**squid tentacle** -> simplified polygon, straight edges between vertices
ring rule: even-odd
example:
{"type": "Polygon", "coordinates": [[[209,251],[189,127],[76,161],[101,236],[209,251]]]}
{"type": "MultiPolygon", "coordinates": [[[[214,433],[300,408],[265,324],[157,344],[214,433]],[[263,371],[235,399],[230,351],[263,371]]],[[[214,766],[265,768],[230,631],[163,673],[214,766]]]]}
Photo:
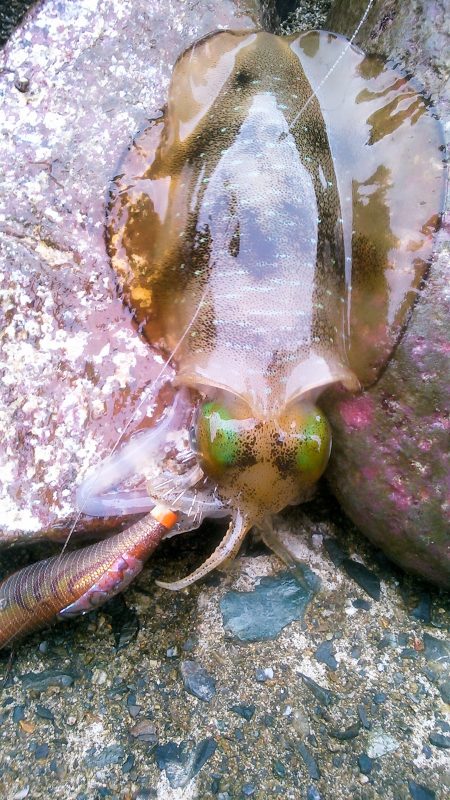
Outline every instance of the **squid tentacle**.
{"type": "Polygon", "coordinates": [[[251,525],[249,521],[240,511],[236,511],[233,516],[226,533],[218,546],[207,560],[197,569],[186,577],[174,582],[170,582],[156,581],[156,584],[162,588],[177,591],[185,588],[189,586],[226,562],[232,560],[236,556],[245,537],[251,525]]]}
{"type": "Polygon", "coordinates": [[[155,507],[151,513],[127,529],[112,537],[76,551],[47,559],[24,568],[5,579],[0,585],[0,648],[7,646],[23,635],[31,632],[59,618],[69,617],[90,611],[124,589],[141,570],[145,562],[162,539],[177,522],[177,514],[160,505],[155,507]]]}

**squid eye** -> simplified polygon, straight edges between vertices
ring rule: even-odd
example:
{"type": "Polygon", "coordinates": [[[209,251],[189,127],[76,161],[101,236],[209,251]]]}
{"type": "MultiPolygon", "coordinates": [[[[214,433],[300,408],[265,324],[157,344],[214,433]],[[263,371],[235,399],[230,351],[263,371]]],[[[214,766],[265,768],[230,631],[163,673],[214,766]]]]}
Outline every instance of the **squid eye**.
{"type": "Polygon", "coordinates": [[[212,401],[203,404],[200,408],[197,421],[196,438],[199,455],[212,470],[216,472],[236,465],[238,461],[241,442],[240,421],[232,418],[229,409],[218,402],[212,401]]]}
{"type": "Polygon", "coordinates": [[[300,475],[309,481],[314,482],[321,476],[328,462],[331,448],[331,432],[329,424],[325,416],[316,406],[309,405],[300,407],[290,412],[288,418],[284,420],[285,430],[294,438],[295,465],[300,475]]]}

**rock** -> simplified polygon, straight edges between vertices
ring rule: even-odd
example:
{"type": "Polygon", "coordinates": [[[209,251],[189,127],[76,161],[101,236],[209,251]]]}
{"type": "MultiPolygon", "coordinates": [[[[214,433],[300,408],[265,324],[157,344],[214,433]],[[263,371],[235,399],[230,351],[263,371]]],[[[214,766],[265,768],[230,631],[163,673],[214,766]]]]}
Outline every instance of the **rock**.
{"type": "Polygon", "coordinates": [[[201,665],[194,661],[187,660],[180,663],[180,670],[185,690],[202,701],[209,702],[216,692],[216,681],[201,665]]]}
{"type": "Polygon", "coordinates": [[[370,570],[361,563],[349,558],[345,558],[342,563],[342,566],[347,574],[374,600],[380,600],[380,582],[377,576],[370,570]]]}
{"type": "Polygon", "coordinates": [[[125,752],[122,746],[118,744],[112,744],[98,751],[96,747],[94,746],[89,749],[85,758],[85,765],[94,769],[99,769],[123,762],[125,759],[125,752]]]}
{"type": "Polygon", "coordinates": [[[368,743],[367,750],[368,756],[373,759],[382,757],[383,756],[398,749],[400,743],[393,737],[380,729],[375,729],[369,733],[367,743],[368,743]]]}
{"type": "Polygon", "coordinates": [[[424,633],[423,638],[425,656],[428,661],[450,665],[450,643],[443,639],[439,639],[427,633],[424,633]]]}
{"type": "Polygon", "coordinates": [[[252,704],[250,705],[236,705],[230,706],[230,710],[237,714],[247,721],[251,720],[256,710],[256,706],[252,704]]]}
{"type": "Polygon", "coordinates": [[[157,747],[155,753],[158,766],[160,770],[164,769],[168,780],[173,789],[183,788],[200,770],[206,762],[215,752],[217,745],[213,738],[209,737],[196,744],[191,741],[183,742],[179,745],[172,741],[157,747]]]}
{"type": "Polygon", "coordinates": [[[147,742],[153,744],[157,741],[157,737],[156,728],[153,722],[148,719],[144,718],[130,728],[130,735],[134,738],[140,741],[147,742]]]}
{"type": "Polygon", "coordinates": [[[361,726],[359,721],[352,725],[347,728],[343,729],[331,729],[328,731],[329,735],[338,740],[343,741],[348,741],[353,739],[357,737],[360,731],[361,726]]]}
{"type": "Polygon", "coordinates": [[[317,586],[317,578],[306,566],[303,570],[305,581],[303,586],[287,571],[272,577],[263,577],[252,592],[242,592],[230,591],[221,599],[220,604],[225,629],[229,634],[242,641],[261,641],[274,639],[286,625],[293,621],[302,619],[306,608],[312,597],[317,586]]]}
{"type": "Polygon", "coordinates": [[[435,746],[444,749],[450,749],[450,736],[446,736],[442,734],[437,731],[430,732],[429,739],[430,743],[435,746]]]}
{"type": "Polygon", "coordinates": [[[301,673],[301,677],[304,683],[310,690],[316,698],[322,705],[329,706],[333,704],[336,700],[337,696],[328,690],[316,683],[313,679],[301,673]]]}
{"type": "Polygon", "coordinates": [[[50,687],[70,687],[76,679],[76,675],[70,672],[56,669],[49,669],[36,673],[30,672],[21,676],[22,685],[27,690],[32,690],[38,693],[45,691],[50,687]]]}
{"type": "MultiPolygon", "coordinates": [[[[73,0],[49,0],[36,6],[19,35],[11,37],[1,55],[0,161],[2,168],[0,272],[2,307],[8,314],[2,329],[0,403],[1,452],[6,465],[0,477],[1,543],[26,538],[64,538],[74,518],[74,490],[83,477],[110,452],[120,432],[134,416],[129,434],[146,424],[155,412],[150,398],[144,403],[144,392],[161,368],[148,344],[138,335],[130,314],[121,302],[108,261],[103,235],[105,194],[121,154],[127,148],[135,131],[148,119],[154,117],[165,102],[172,67],[179,54],[193,41],[218,27],[254,27],[254,21],[229,0],[214,0],[202,6],[202,13],[192,15],[192,2],[169,7],[161,0],[117,3],[106,15],[99,0],[77,3],[75,16],[73,0]],[[18,70],[30,82],[26,95],[17,90],[14,77],[18,70]],[[143,24],[146,31],[157,30],[157,47],[151,44],[151,34],[143,35],[143,24]]],[[[118,520],[79,520],[78,530],[106,531],[117,526],[118,520]]]]}
{"type": "Polygon", "coordinates": [[[333,641],[325,641],[320,644],[315,653],[315,657],[318,662],[323,663],[327,666],[333,671],[337,670],[338,664],[334,655],[333,641]]]}
{"type": "Polygon", "coordinates": [[[412,780],[408,780],[408,785],[411,797],[415,800],[435,800],[435,792],[419,784],[412,780]]]}
{"type": "Polygon", "coordinates": [[[260,683],[264,683],[269,680],[272,680],[274,675],[273,669],[270,666],[265,668],[257,668],[255,671],[255,676],[256,680],[260,683]]]}
{"type": "Polygon", "coordinates": [[[298,750],[307,768],[309,776],[314,780],[319,780],[321,776],[319,768],[315,759],[305,744],[302,741],[298,746],[298,750]]]}
{"type": "Polygon", "coordinates": [[[373,763],[371,758],[367,754],[363,753],[358,758],[358,766],[361,773],[365,775],[369,775],[372,769],[373,763]]]}

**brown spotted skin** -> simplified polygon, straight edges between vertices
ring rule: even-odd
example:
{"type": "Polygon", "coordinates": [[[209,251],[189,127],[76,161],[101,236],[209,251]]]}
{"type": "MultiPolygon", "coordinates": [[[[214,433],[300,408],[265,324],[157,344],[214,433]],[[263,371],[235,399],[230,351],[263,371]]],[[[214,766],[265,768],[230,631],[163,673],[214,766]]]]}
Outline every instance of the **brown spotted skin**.
{"type": "Polygon", "coordinates": [[[177,381],[236,410],[236,420],[248,419],[259,442],[248,447],[248,463],[223,472],[217,479],[219,496],[251,522],[311,495],[311,480],[283,469],[286,413],[312,400],[320,407],[320,395],[340,383],[349,395],[375,382],[402,333],[427,267],[444,194],[440,127],[413,84],[375,58],[365,56],[340,37],[318,31],[288,38],[270,34],[226,31],[209,36],[189,49],[176,63],[165,114],[139,136],[118,171],[108,219],[109,249],[123,295],[150,341],[175,354],[177,381]]]}
{"type": "Polygon", "coordinates": [[[84,598],[88,601],[79,613],[95,608],[96,597],[89,606],[89,593],[95,585],[106,583],[111,596],[124,588],[124,567],[126,563],[133,565],[136,574],[167,532],[167,528],[149,515],[131,527],[109,539],[79,550],[44,560],[22,569],[4,580],[0,585],[0,648],[10,646],[20,637],[50,623],[69,606],[84,598]]]}

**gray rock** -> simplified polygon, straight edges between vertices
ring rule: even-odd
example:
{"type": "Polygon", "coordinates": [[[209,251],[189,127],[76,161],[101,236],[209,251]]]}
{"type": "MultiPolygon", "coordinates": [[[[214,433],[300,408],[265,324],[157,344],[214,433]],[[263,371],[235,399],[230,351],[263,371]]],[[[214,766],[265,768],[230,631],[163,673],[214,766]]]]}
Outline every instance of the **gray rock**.
{"type": "Polygon", "coordinates": [[[194,661],[186,660],[181,663],[180,670],[185,690],[202,701],[209,702],[216,692],[216,681],[201,665],[194,661]]]}
{"type": "Polygon", "coordinates": [[[242,641],[261,641],[274,639],[284,627],[293,621],[302,619],[317,586],[317,577],[307,567],[303,567],[304,584],[300,584],[289,572],[284,572],[272,577],[263,577],[252,592],[242,592],[230,591],[222,599],[220,603],[225,630],[231,635],[242,641]]]}
{"type": "Polygon", "coordinates": [[[176,789],[186,786],[189,782],[200,770],[206,762],[215,752],[217,745],[215,741],[212,737],[208,737],[197,744],[191,741],[184,742],[177,744],[172,741],[157,747],[155,752],[157,763],[160,770],[164,769],[168,780],[172,788],[176,789]]]}
{"type": "Polygon", "coordinates": [[[395,739],[394,737],[380,729],[375,729],[369,733],[367,741],[367,753],[369,757],[373,759],[381,757],[400,748],[400,742],[395,739]]]}

